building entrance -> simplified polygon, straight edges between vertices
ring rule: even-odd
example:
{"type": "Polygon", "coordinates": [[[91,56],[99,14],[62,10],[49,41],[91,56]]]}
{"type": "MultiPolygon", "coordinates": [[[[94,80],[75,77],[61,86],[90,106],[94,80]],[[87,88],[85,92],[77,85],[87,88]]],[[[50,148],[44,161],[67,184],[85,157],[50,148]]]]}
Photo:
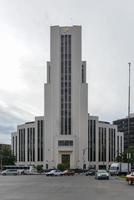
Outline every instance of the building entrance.
{"type": "Polygon", "coordinates": [[[62,154],[61,156],[62,160],[61,158],[62,162],[63,165],[64,163],[65,169],[69,169],[70,167],[70,154],[62,154]]]}

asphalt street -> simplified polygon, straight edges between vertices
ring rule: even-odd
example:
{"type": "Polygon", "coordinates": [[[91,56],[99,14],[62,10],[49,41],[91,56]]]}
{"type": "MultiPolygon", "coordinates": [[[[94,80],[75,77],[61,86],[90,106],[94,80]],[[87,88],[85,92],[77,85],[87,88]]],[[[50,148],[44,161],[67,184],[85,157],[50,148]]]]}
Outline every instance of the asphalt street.
{"type": "Polygon", "coordinates": [[[33,176],[0,176],[0,200],[128,200],[126,199],[133,200],[134,198],[134,185],[128,185],[124,180],[113,178],[109,180],[95,180],[94,177],[88,177],[81,175],[70,177],[47,177],[43,175],[33,176]]]}

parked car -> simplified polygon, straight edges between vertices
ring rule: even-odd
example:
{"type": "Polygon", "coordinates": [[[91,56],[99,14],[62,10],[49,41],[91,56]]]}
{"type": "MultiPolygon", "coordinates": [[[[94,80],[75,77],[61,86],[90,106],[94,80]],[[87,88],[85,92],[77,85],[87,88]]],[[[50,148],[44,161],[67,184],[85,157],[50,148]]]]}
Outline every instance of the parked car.
{"type": "Polygon", "coordinates": [[[44,174],[47,176],[62,176],[63,174],[64,173],[59,170],[51,170],[51,171],[44,174]]]}
{"type": "Polygon", "coordinates": [[[98,170],[95,174],[95,179],[99,180],[100,179],[105,179],[109,180],[109,173],[105,170],[98,170]]]}
{"type": "Polygon", "coordinates": [[[2,170],[1,175],[18,175],[18,171],[15,169],[8,169],[3,171],[2,170]]]}
{"type": "Polygon", "coordinates": [[[128,184],[132,185],[134,182],[134,172],[131,172],[130,174],[126,176],[126,180],[128,183],[128,184]]]}
{"type": "Polygon", "coordinates": [[[75,171],[71,170],[65,170],[64,172],[63,170],[63,175],[67,176],[71,176],[75,175],[75,171]]]}
{"type": "Polygon", "coordinates": [[[94,176],[96,172],[96,170],[95,169],[91,169],[84,174],[87,176],[94,176]]]}

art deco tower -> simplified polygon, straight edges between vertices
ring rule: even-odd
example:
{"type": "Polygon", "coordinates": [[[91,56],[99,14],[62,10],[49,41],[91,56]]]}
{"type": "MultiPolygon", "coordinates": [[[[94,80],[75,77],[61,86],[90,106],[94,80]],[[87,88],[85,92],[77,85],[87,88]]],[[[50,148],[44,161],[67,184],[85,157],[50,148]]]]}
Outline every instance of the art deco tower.
{"type": "Polygon", "coordinates": [[[56,26],[52,26],[50,40],[51,38],[50,55],[50,62],[47,62],[47,82],[45,85],[45,133],[44,142],[45,146],[44,155],[44,160],[46,168],[56,167],[58,163],[64,163],[67,168],[71,168],[82,167],[87,164],[88,130],[88,86],[86,82],[86,62],[81,60],[81,26],[63,27],[56,26]]]}

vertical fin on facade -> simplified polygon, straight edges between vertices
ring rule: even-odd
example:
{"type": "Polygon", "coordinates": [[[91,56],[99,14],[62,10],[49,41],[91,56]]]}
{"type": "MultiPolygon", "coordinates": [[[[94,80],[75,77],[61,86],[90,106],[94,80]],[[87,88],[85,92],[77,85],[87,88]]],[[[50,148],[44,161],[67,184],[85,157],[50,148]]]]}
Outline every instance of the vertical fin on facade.
{"type": "Polygon", "coordinates": [[[86,83],[86,61],[82,61],[81,72],[81,79],[82,83],[86,83]]]}
{"type": "Polygon", "coordinates": [[[47,62],[47,83],[50,83],[51,77],[51,71],[50,62],[47,62]]]}

